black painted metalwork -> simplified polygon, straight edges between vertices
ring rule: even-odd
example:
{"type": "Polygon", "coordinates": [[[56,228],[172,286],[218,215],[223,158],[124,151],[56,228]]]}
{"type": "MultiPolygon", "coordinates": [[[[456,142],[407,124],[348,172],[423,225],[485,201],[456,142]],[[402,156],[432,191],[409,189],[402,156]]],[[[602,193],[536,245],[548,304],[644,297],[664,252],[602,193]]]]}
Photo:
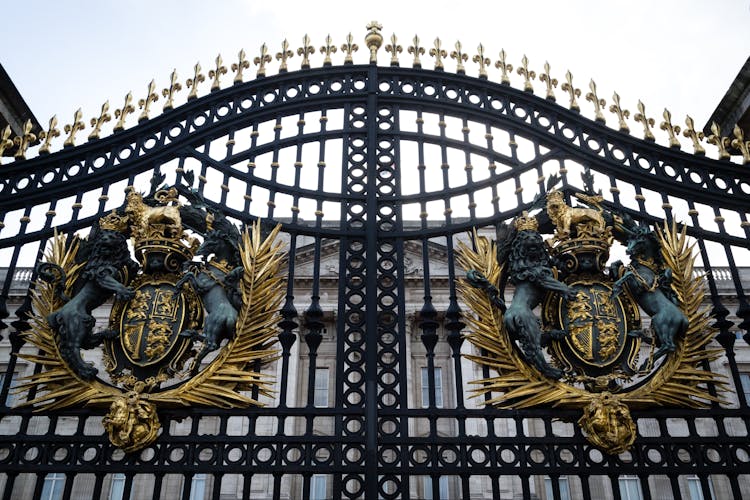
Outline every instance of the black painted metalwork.
{"type": "MultiPolygon", "coordinates": [[[[112,136],[30,160],[4,165],[0,171],[0,265],[7,270],[0,289],[0,316],[4,348],[13,355],[24,348],[17,332],[29,329],[31,269],[55,231],[77,232],[123,202],[126,185],[145,189],[155,168],[176,184],[193,172],[198,191],[239,223],[261,218],[281,221],[293,255],[312,254],[309,277],[295,259],[289,260],[289,284],[278,330],[281,352],[277,402],[264,408],[244,410],[192,409],[163,411],[164,432],[155,444],[133,456],[123,456],[92,423],[102,415],[89,409],[58,412],[43,423],[29,410],[0,406],[0,471],[6,500],[30,492],[39,497],[48,474],[62,474],[66,499],[79,487],[97,499],[120,473],[125,495],[146,480],[157,498],[179,489],[185,499],[198,479],[208,481],[212,499],[225,494],[254,499],[254,485],[265,484],[268,497],[309,497],[315,475],[327,475],[327,492],[334,498],[410,498],[443,493],[442,477],[452,498],[522,496],[559,499],[569,487],[585,498],[619,497],[619,477],[636,477],[643,499],[685,495],[686,476],[696,477],[705,499],[718,487],[738,499],[750,493],[750,411],[742,388],[743,372],[735,357],[737,333],[750,340],[750,310],[745,291],[750,275],[742,270],[750,253],[750,176],[746,167],[693,155],[633,138],[527,92],[480,79],[430,70],[350,64],[281,74],[218,90],[112,136]],[[631,453],[608,457],[590,446],[575,426],[576,412],[546,409],[502,410],[476,407],[464,384],[480,376],[460,356],[465,346],[453,254],[456,242],[474,227],[492,230],[527,208],[549,174],[561,174],[566,193],[583,188],[578,174],[589,168],[609,205],[619,205],[636,220],[652,224],[673,218],[688,224],[688,233],[696,239],[718,329],[717,340],[724,348],[737,402],[708,410],[666,409],[633,411],[640,432],[631,453]],[[316,408],[312,396],[325,328],[335,331],[334,405],[316,408]],[[321,297],[322,257],[334,241],[336,306],[321,297]],[[289,374],[298,351],[308,359],[305,397],[295,399],[289,374]],[[427,369],[426,402],[418,390],[422,365],[427,369]],[[330,433],[316,433],[319,420],[331,419],[330,433]],[[421,265],[418,275],[407,268],[408,253],[421,265]],[[237,485],[229,494],[221,486],[231,477],[237,485]],[[297,421],[305,422],[301,432],[291,431],[297,421]],[[436,357],[445,357],[438,373],[436,357]]],[[[4,359],[0,401],[6,402],[19,361],[12,355],[4,359]]]]}

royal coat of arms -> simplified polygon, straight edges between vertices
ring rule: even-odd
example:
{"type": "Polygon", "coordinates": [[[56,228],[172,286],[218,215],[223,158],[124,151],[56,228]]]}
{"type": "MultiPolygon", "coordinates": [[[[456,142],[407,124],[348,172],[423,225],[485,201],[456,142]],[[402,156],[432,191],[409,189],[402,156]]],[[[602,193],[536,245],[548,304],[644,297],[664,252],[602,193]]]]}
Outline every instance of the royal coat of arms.
{"type": "Polygon", "coordinates": [[[630,217],[602,207],[603,198],[590,192],[575,194],[582,206],[569,206],[562,191],[552,189],[539,199],[537,214],[523,213],[498,232],[503,236],[496,243],[475,234],[473,249],[463,245],[459,253],[460,262],[467,271],[467,279],[460,284],[464,299],[474,313],[466,318],[471,331],[467,338],[486,354],[469,358],[496,371],[498,376],[478,381],[477,394],[493,394],[489,404],[505,407],[553,406],[580,409],[584,413],[578,421],[590,442],[611,454],[628,450],[636,438],[636,428],[629,409],[660,405],[671,406],[706,407],[719,399],[708,391],[708,384],[723,388],[722,377],[701,366],[719,357],[719,350],[706,348],[713,336],[709,314],[702,305],[703,289],[702,277],[693,275],[694,259],[685,229],[678,230],[675,224],[654,229],[636,224],[630,217]],[[615,240],[625,246],[630,263],[608,263],[611,248],[615,240]],[[514,288],[511,303],[505,304],[504,291],[508,284],[514,288]],[[649,316],[649,328],[643,328],[641,312],[649,316]]]}
{"type": "Polygon", "coordinates": [[[218,209],[210,208],[200,195],[186,188],[179,197],[177,188],[171,187],[144,196],[129,187],[124,205],[96,222],[87,238],[56,236],[44,262],[38,265],[32,329],[24,333],[28,341],[40,349],[40,354],[23,356],[45,368],[27,379],[18,390],[35,389],[36,397],[25,403],[41,411],[86,405],[110,408],[103,422],[112,443],[129,453],[150,445],[159,435],[158,407],[197,405],[223,407],[239,407],[261,404],[247,393],[255,386],[260,394],[269,394],[271,379],[258,368],[276,358],[276,318],[284,290],[280,267],[285,254],[276,240],[278,226],[263,239],[259,223],[241,233],[218,209]],[[113,299],[108,327],[95,332],[94,310],[113,299]],[[98,361],[104,372],[84,358],[84,352],[92,352],[91,360],[98,361]]]}

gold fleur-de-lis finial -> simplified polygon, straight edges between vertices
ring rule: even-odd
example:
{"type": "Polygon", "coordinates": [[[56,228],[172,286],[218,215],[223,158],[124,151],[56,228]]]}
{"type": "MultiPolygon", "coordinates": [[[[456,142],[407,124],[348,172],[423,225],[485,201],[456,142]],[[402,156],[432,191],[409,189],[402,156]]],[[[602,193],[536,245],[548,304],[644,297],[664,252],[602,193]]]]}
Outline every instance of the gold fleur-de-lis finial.
{"type": "Polygon", "coordinates": [[[155,81],[152,79],[148,87],[148,91],[146,97],[139,100],[138,104],[142,111],[138,119],[139,123],[149,118],[150,104],[158,100],[158,96],[155,92],[155,81]]]}
{"type": "Polygon", "coordinates": [[[510,84],[509,74],[513,69],[513,65],[506,63],[507,54],[502,48],[499,55],[499,60],[495,63],[495,67],[501,70],[501,83],[508,85],[510,84]]]}
{"type": "Polygon", "coordinates": [[[536,77],[536,73],[532,70],[528,70],[528,59],[525,54],[522,59],[522,64],[517,70],[517,74],[524,76],[524,91],[529,92],[533,92],[533,87],[531,81],[533,79],[536,77]]]}
{"type": "Polygon", "coordinates": [[[579,112],[580,108],[576,98],[581,96],[581,92],[579,88],[574,87],[572,79],[573,79],[572,73],[568,70],[566,73],[566,82],[561,85],[561,89],[569,94],[569,107],[571,110],[579,112]]]}
{"type": "Polygon", "coordinates": [[[320,50],[325,56],[323,66],[331,66],[332,64],[331,55],[337,52],[337,48],[334,44],[330,34],[328,34],[325,39],[325,45],[321,46],[320,50]]]}
{"type": "Polygon", "coordinates": [[[586,100],[591,102],[594,104],[595,112],[595,121],[602,123],[606,123],[606,120],[602,112],[602,107],[606,106],[606,100],[598,98],[596,87],[596,85],[593,79],[591,79],[589,85],[590,92],[586,93],[586,100]]]}
{"type": "Polygon", "coordinates": [[[750,141],[745,141],[743,130],[739,126],[735,124],[733,131],[734,138],[732,139],[731,144],[732,147],[739,150],[743,157],[743,164],[747,164],[750,163],[750,141]]]}
{"type": "Polygon", "coordinates": [[[653,118],[647,118],[645,110],[645,105],[639,100],[637,105],[638,111],[634,116],[634,120],[643,124],[644,140],[655,142],[655,138],[652,132],[650,127],[654,126],[655,122],[653,118]]]}
{"type": "Polygon", "coordinates": [[[414,68],[421,68],[421,64],[420,55],[425,55],[425,50],[420,44],[420,39],[416,34],[411,42],[414,44],[408,47],[408,53],[413,54],[413,60],[412,64],[414,68]]]}
{"type": "Polygon", "coordinates": [[[135,108],[132,103],[133,101],[132,92],[128,92],[125,98],[124,104],[122,108],[115,110],[115,116],[118,120],[113,129],[116,132],[124,129],[125,120],[128,114],[135,112],[135,108]]]}
{"type": "MultiPolygon", "coordinates": [[[[250,68],[250,63],[247,59],[244,49],[241,49],[238,53],[238,62],[231,64],[231,70],[236,73],[236,74],[233,80],[233,84],[239,84],[243,82],[243,70],[250,68]]],[[[265,42],[261,48],[261,54],[267,53],[265,42]]],[[[271,58],[268,55],[266,62],[270,62],[271,58]]],[[[261,76],[260,74],[257,76],[261,76]]]]}
{"type": "Polygon", "coordinates": [[[391,66],[399,66],[398,54],[402,52],[403,50],[402,46],[397,43],[397,38],[394,32],[390,39],[390,44],[386,45],[385,50],[391,54],[391,58],[390,63],[391,66]]]}
{"type": "Polygon", "coordinates": [[[683,132],[683,136],[690,138],[693,145],[695,155],[705,155],[705,150],[699,142],[704,139],[704,133],[701,131],[696,131],[694,127],[694,122],[692,118],[687,114],[685,122],[687,127],[683,132]]]}
{"type": "Polygon", "coordinates": [[[465,74],[465,68],[463,63],[468,60],[468,55],[462,52],[462,45],[460,41],[455,42],[455,50],[451,52],[450,57],[456,60],[457,64],[456,73],[459,74],[465,74]]]}
{"type": "MultiPolygon", "coordinates": [[[[257,77],[261,77],[265,76],[266,72],[266,63],[272,62],[272,56],[268,52],[267,44],[263,43],[260,48],[260,54],[253,59],[253,63],[258,67],[256,74],[257,77]]],[[[238,74],[241,79],[241,68],[238,74]]],[[[249,68],[249,62],[246,61],[248,66],[249,68]]],[[[241,55],[244,56],[244,50],[241,55]]],[[[236,77],[235,82],[236,84],[236,77]]]]}
{"type": "Polygon", "coordinates": [[[354,41],[353,35],[350,32],[345,39],[345,43],[341,47],[342,53],[343,51],[345,55],[345,59],[344,64],[352,64],[353,60],[352,53],[358,51],[359,47],[354,41]]]}
{"type": "Polygon", "coordinates": [[[187,100],[189,101],[193,99],[197,98],[198,84],[205,81],[205,76],[201,72],[201,67],[200,63],[196,63],[194,67],[194,76],[186,81],[187,88],[192,88],[188,95],[187,100]]]}
{"type": "Polygon", "coordinates": [[[679,141],[676,136],[680,133],[680,126],[673,126],[671,122],[671,113],[665,107],[663,114],[664,121],[660,122],[660,129],[666,131],[668,135],[669,139],[669,147],[679,149],[681,146],[679,141]]]}
{"type": "Polygon", "coordinates": [[[479,78],[484,79],[488,78],[486,67],[490,65],[491,62],[490,59],[485,57],[485,51],[483,46],[484,45],[480,43],[477,48],[478,53],[472,57],[472,61],[479,64],[479,78]]]}
{"type": "Polygon", "coordinates": [[[284,73],[288,71],[287,59],[293,57],[294,53],[293,51],[289,49],[289,42],[285,38],[282,43],[282,48],[281,52],[276,53],[276,60],[280,61],[279,73],[284,73]]]}
{"type": "Polygon", "coordinates": [[[553,101],[557,100],[556,99],[553,88],[558,85],[558,80],[551,77],[550,72],[550,67],[549,63],[545,60],[544,68],[544,72],[539,75],[539,80],[545,82],[546,86],[546,99],[553,101]]]}
{"type": "Polygon", "coordinates": [[[310,68],[309,56],[315,52],[315,48],[311,44],[309,36],[306,33],[303,38],[303,46],[297,49],[297,54],[302,56],[301,68],[306,69],[310,68]]]}
{"type": "Polygon", "coordinates": [[[102,106],[99,117],[97,118],[91,118],[90,122],[93,129],[89,135],[88,140],[98,139],[100,136],[102,126],[105,122],[109,122],[111,120],[111,116],[109,113],[109,103],[107,100],[102,106]]]}
{"type": "Polygon", "coordinates": [[[14,143],[11,138],[12,131],[10,125],[6,125],[6,126],[0,135],[0,159],[1,159],[6,149],[12,147],[14,143]]]}
{"type": "Polygon", "coordinates": [[[377,52],[382,44],[383,40],[383,36],[380,32],[382,29],[382,25],[374,20],[367,24],[366,28],[368,32],[365,37],[365,42],[370,52],[370,63],[377,63],[377,52]]]}
{"type": "Polygon", "coordinates": [[[51,141],[56,137],[60,137],[60,132],[57,127],[58,121],[55,114],[49,121],[49,126],[47,131],[40,134],[40,139],[44,141],[38,150],[39,154],[49,154],[51,149],[51,141]]]}
{"type": "Polygon", "coordinates": [[[223,64],[223,60],[221,54],[218,54],[215,60],[216,65],[215,69],[210,70],[208,74],[209,78],[212,78],[211,93],[220,89],[220,76],[227,73],[227,68],[223,64]]]}
{"type": "Polygon", "coordinates": [[[612,99],[613,99],[613,104],[609,106],[609,111],[614,114],[618,117],[619,129],[622,132],[629,132],[629,127],[626,122],[625,119],[630,116],[630,112],[626,109],[622,109],[620,102],[620,97],[617,92],[614,92],[612,99]]]}
{"type": "Polygon", "coordinates": [[[435,63],[434,70],[444,70],[443,58],[447,57],[447,52],[441,48],[442,43],[439,37],[434,40],[434,47],[430,49],[429,54],[430,56],[435,57],[435,63]]]}
{"type": "Polygon", "coordinates": [[[83,115],[80,107],[74,114],[74,119],[72,124],[65,124],[64,129],[65,133],[69,134],[64,143],[64,147],[71,147],[75,145],[75,136],[77,132],[84,129],[85,125],[82,119],[83,115]]]}
{"type": "Polygon", "coordinates": [[[37,138],[36,134],[32,133],[33,125],[29,118],[23,125],[22,133],[20,136],[16,136],[13,141],[17,148],[14,156],[18,160],[25,159],[25,154],[28,148],[37,138]]]}
{"type": "Polygon", "coordinates": [[[163,111],[167,111],[174,108],[174,94],[182,90],[182,85],[178,81],[178,76],[175,68],[170,75],[170,83],[169,87],[162,90],[162,96],[166,98],[166,101],[163,107],[163,111]]]}
{"type": "Polygon", "coordinates": [[[728,137],[722,137],[720,128],[715,121],[711,123],[710,129],[712,133],[708,138],[708,142],[715,145],[718,149],[719,159],[724,160],[728,160],[730,157],[730,155],[726,148],[726,147],[730,145],[730,141],[728,137]]]}

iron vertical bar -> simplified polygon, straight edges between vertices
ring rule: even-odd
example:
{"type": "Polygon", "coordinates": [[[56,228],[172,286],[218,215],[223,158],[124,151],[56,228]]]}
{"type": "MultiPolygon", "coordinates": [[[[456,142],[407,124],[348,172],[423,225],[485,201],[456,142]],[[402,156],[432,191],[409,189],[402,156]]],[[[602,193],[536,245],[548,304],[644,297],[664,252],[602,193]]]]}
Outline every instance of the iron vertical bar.
{"type": "Polygon", "coordinates": [[[365,468],[369,473],[365,474],[365,498],[378,498],[378,476],[374,473],[377,469],[378,452],[377,365],[378,334],[377,313],[377,295],[378,290],[377,271],[378,237],[377,214],[378,203],[377,192],[377,158],[376,154],[378,135],[377,110],[378,74],[376,64],[371,64],[368,70],[366,120],[367,125],[366,206],[365,233],[366,242],[365,285],[366,289],[365,304],[366,319],[365,340],[365,468]]]}

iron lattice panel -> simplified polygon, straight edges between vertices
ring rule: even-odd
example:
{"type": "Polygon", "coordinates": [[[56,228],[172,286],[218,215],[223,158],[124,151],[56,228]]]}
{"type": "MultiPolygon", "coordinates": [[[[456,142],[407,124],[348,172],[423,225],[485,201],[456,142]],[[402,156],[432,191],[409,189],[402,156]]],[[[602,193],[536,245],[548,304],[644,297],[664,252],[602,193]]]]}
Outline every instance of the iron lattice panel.
{"type": "MultiPolygon", "coordinates": [[[[636,476],[645,499],[669,490],[678,499],[687,477],[695,476],[706,499],[714,484],[738,499],[750,489],[750,448],[747,444],[748,409],[735,356],[735,332],[747,332],[750,314],[743,287],[748,278],[736,264],[748,256],[750,179],[740,166],[687,154],[626,136],[526,92],[474,78],[437,71],[352,65],[281,74],[220,90],[111,137],[4,167],[0,179],[0,256],[7,267],[0,298],[14,316],[2,342],[14,354],[24,348],[17,332],[26,330],[30,302],[24,289],[35,279],[27,256],[39,256],[54,231],[78,232],[124,201],[124,186],[144,187],[157,167],[175,184],[194,171],[197,189],[239,223],[261,218],[281,221],[290,247],[289,283],[280,326],[279,396],[266,408],[243,410],[186,409],[162,411],[163,435],[142,453],[127,457],[110,445],[98,424],[102,414],[91,410],[67,411],[39,418],[26,409],[1,408],[0,460],[5,480],[4,499],[24,493],[39,496],[48,473],[65,475],[65,496],[102,496],[116,472],[124,474],[124,494],[145,480],[158,498],[179,490],[186,499],[197,475],[206,474],[211,497],[234,493],[245,499],[256,495],[309,497],[315,474],[330,478],[329,493],[336,498],[410,498],[431,491],[434,499],[441,495],[441,477],[448,477],[451,497],[539,494],[548,476],[551,498],[560,498],[563,479],[584,498],[619,497],[618,477],[636,476]],[[590,168],[607,201],[622,206],[637,220],[653,224],[663,219],[687,222],[706,272],[719,343],[724,347],[737,403],[704,411],[674,409],[634,411],[640,434],[631,452],[610,457],[591,447],[574,424],[577,413],[550,409],[506,410],[483,408],[465,393],[466,382],[482,377],[460,355],[470,350],[463,342],[460,301],[455,289],[454,247],[471,227],[490,228],[519,214],[544,187],[542,179],[557,172],[566,188],[579,189],[582,169],[590,168]],[[332,405],[319,409],[313,400],[317,369],[326,362],[329,342],[334,353],[332,405]],[[424,367],[426,390],[417,388],[424,367]]],[[[20,362],[8,356],[0,396],[5,401],[20,362]]]]}

